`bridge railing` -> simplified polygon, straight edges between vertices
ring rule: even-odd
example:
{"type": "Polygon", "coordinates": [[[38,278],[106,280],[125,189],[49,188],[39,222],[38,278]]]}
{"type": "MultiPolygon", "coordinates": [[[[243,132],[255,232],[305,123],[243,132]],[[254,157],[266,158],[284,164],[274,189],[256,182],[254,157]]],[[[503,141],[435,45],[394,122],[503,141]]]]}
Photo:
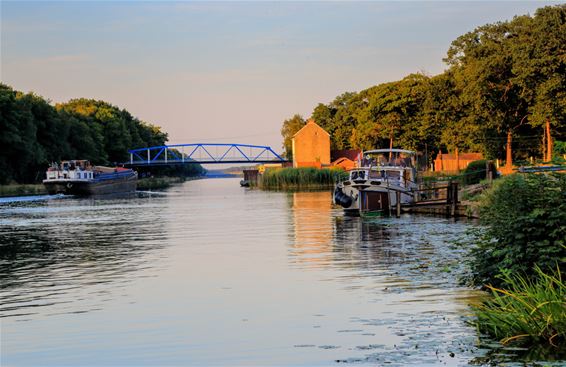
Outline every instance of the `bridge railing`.
{"type": "Polygon", "coordinates": [[[268,162],[281,163],[287,161],[268,146],[263,146],[243,144],[196,143],[198,144],[183,144],[156,146],[129,150],[130,156],[130,161],[126,164],[133,165],[146,165],[188,163],[264,163],[268,162]]]}

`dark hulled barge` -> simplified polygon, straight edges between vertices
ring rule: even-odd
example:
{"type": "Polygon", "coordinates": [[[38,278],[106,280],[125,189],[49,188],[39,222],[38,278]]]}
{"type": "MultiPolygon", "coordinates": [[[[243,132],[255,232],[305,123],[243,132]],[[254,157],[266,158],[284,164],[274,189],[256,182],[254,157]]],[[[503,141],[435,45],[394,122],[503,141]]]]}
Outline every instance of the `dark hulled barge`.
{"type": "Polygon", "coordinates": [[[49,194],[56,194],[61,193],[65,194],[82,196],[134,192],[137,185],[137,172],[130,169],[118,167],[116,168],[100,166],[92,166],[88,160],[73,160],[69,161],[64,161],[59,164],[54,163],[48,169],[46,173],[46,178],[43,182],[49,194]]]}

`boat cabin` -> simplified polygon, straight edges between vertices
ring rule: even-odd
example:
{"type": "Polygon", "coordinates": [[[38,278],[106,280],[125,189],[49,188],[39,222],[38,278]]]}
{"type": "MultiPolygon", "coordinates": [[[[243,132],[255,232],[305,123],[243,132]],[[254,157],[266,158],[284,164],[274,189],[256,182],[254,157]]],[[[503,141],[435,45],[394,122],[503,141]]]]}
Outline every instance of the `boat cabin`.
{"type": "Polygon", "coordinates": [[[406,188],[414,185],[416,176],[416,153],[412,151],[397,149],[379,149],[364,152],[358,164],[358,168],[355,168],[350,171],[350,181],[357,183],[361,183],[371,179],[371,185],[378,185],[385,181],[391,184],[406,188]]]}
{"type": "Polygon", "coordinates": [[[68,161],[62,161],[60,164],[54,163],[51,164],[46,173],[47,180],[58,180],[62,179],[79,180],[86,180],[94,178],[94,174],[93,167],[88,160],[70,160],[68,161]]]}

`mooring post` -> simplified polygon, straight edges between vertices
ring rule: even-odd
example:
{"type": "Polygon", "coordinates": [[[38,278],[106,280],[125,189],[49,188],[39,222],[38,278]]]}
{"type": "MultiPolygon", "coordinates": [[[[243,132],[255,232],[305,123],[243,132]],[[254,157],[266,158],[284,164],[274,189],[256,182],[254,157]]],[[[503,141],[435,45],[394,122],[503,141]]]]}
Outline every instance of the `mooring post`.
{"type": "Polygon", "coordinates": [[[147,152],[147,163],[150,164],[150,150],[148,147],[147,152]]]}
{"type": "Polygon", "coordinates": [[[164,151],[164,158],[165,156],[164,160],[166,164],[167,162],[167,148],[165,148],[164,151]]]}
{"type": "Polygon", "coordinates": [[[446,216],[449,217],[450,215],[450,210],[452,202],[452,181],[450,181],[447,186],[446,189],[446,204],[447,204],[445,208],[446,210],[446,216]]]}
{"type": "Polygon", "coordinates": [[[396,217],[399,218],[401,214],[401,193],[398,191],[396,191],[396,217]]]}
{"type": "Polygon", "coordinates": [[[490,185],[492,184],[493,178],[493,171],[492,169],[494,165],[493,166],[493,162],[488,160],[487,162],[486,160],[486,178],[487,178],[490,185]]]}
{"type": "Polygon", "coordinates": [[[133,153],[130,153],[130,163],[133,164],[133,153]]]}
{"type": "Polygon", "coordinates": [[[454,217],[456,216],[458,201],[458,182],[452,182],[451,185],[452,194],[451,197],[451,216],[454,217]]]}
{"type": "Polygon", "coordinates": [[[182,161],[184,164],[185,159],[184,146],[181,147],[181,153],[182,161]]]}

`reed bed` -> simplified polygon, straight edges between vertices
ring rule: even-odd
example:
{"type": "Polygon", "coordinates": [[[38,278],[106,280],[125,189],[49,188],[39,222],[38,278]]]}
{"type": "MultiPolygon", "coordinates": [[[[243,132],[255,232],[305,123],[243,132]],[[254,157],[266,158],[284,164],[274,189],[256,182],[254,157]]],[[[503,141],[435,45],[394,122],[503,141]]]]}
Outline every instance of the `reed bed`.
{"type": "Polygon", "coordinates": [[[500,340],[502,344],[515,343],[528,346],[535,345],[547,345],[554,348],[566,348],[566,286],[559,269],[545,273],[537,266],[535,277],[528,277],[506,273],[501,276],[505,286],[499,288],[488,286],[492,293],[492,297],[475,307],[478,330],[500,340]]]}
{"type": "Polygon", "coordinates": [[[336,182],[347,178],[347,173],[341,169],[337,168],[324,168],[320,169],[303,167],[305,168],[293,168],[271,169],[266,170],[260,180],[260,188],[267,189],[280,189],[284,190],[303,189],[325,189],[332,188],[336,182]]]}

